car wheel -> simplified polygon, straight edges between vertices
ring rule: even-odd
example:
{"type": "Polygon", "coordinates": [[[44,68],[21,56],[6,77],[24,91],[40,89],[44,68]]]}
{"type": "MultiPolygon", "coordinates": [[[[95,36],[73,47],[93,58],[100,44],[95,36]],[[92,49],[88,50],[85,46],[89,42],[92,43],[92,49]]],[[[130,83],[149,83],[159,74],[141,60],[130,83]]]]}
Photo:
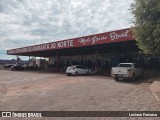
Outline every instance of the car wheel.
{"type": "Polygon", "coordinates": [[[119,78],[118,77],[114,77],[115,81],[119,81],[119,78]]]}
{"type": "Polygon", "coordinates": [[[76,76],[78,76],[78,72],[76,70],[75,75],[76,76]]]}
{"type": "Polygon", "coordinates": [[[89,75],[89,71],[87,71],[87,75],[89,75]]]}

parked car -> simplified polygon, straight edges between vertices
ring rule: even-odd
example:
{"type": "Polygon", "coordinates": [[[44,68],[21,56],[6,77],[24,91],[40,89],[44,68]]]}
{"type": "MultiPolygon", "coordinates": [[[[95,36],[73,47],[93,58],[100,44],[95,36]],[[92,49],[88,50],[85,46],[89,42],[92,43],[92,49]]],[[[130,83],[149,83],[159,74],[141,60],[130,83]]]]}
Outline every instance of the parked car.
{"type": "Polygon", "coordinates": [[[14,64],[7,64],[3,66],[5,69],[11,68],[14,64]]]}
{"type": "Polygon", "coordinates": [[[83,67],[84,66],[78,65],[71,65],[73,66],[69,66],[66,70],[66,74],[69,75],[76,75],[74,76],[85,74],[91,74],[92,70],[91,72],[91,69],[83,67]]]}
{"type": "Polygon", "coordinates": [[[112,67],[111,74],[112,78],[113,76],[115,80],[119,80],[120,78],[129,79],[133,81],[136,80],[137,77],[142,77],[144,73],[143,69],[138,66],[137,64],[133,63],[121,63],[116,67],[112,67]]]}
{"type": "Polygon", "coordinates": [[[11,67],[12,72],[13,71],[18,70],[25,70],[25,67],[24,66],[20,64],[17,64],[11,67]]]}

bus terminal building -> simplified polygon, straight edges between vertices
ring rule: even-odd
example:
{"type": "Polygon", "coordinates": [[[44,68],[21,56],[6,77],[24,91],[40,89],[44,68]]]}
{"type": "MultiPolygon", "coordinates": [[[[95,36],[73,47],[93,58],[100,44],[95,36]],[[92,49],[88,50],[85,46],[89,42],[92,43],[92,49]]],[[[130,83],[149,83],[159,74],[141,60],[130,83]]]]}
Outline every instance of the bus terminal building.
{"type": "Polygon", "coordinates": [[[74,65],[80,65],[96,69],[99,71],[108,70],[112,67],[116,66],[120,63],[131,62],[135,62],[140,64],[145,68],[150,68],[159,69],[159,64],[160,62],[159,57],[152,56],[148,57],[148,56],[142,54],[137,46],[131,30],[132,29],[128,28],[126,29],[125,29],[114,31],[97,34],[86,36],[70,39],[59,41],[48,43],[30,46],[26,46],[26,47],[7,50],[7,54],[9,55],[28,56],[40,57],[49,58],[48,67],[50,67],[52,71],[59,72],[64,72],[67,66],[74,65]]]}

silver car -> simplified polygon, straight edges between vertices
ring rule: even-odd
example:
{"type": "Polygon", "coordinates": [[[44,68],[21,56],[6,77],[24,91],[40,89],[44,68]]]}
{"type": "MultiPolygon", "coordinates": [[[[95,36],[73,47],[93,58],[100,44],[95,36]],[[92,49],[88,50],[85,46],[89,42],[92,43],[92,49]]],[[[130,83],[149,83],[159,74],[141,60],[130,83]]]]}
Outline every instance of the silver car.
{"type": "Polygon", "coordinates": [[[78,75],[82,75],[83,73],[83,75],[87,74],[91,74],[91,69],[86,68],[80,65],[71,65],[73,66],[69,66],[66,70],[66,73],[69,77],[69,75],[73,75],[77,76],[78,75]]]}

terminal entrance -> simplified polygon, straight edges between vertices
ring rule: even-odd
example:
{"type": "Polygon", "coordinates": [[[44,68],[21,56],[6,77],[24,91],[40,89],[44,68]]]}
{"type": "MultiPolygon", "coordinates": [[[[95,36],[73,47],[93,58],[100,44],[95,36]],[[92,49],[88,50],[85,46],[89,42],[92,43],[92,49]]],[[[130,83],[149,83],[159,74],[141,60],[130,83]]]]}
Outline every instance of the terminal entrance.
{"type": "Polygon", "coordinates": [[[83,47],[71,49],[67,49],[54,51],[53,50],[52,57],[49,58],[50,67],[52,67],[52,70],[56,72],[65,72],[65,71],[68,66],[75,65],[82,65],[82,66],[90,68],[95,69],[101,73],[106,71],[110,71],[111,67],[115,67],[116,66],[121,62],[134,62],[136,59],[136,57],[138,54],[139,49],[137,47],[135,43],[135,41],[130,41],[128,42],[116,43],[110,44],[106,44],[94,46],[83,47]]]}

